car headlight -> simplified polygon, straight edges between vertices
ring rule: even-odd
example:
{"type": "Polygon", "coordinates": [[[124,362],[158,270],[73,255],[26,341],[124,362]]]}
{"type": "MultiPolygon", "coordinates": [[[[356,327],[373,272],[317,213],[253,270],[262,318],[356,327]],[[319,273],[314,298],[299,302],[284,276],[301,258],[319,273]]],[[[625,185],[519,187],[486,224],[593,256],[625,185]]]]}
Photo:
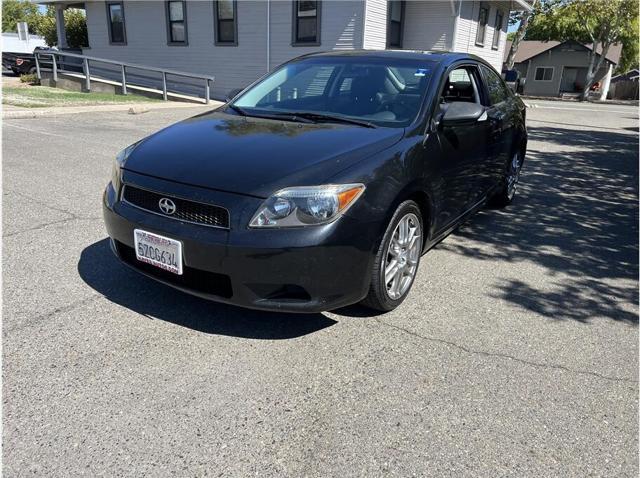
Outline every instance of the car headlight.
{"type": "Polygon", "coordinates": [[[135,147],[139,144],[135,143],[120,151],[117,155],[113,164],[112,171],[111,181],[116,192],[119,191],[121,180],[121,170],[126,160],[135,147]]]}
{"type": "Polygon", "coordinates": [[[293,187],[280,190],[264,201],[255,214],[250,222],[249,227],[256,228],[281,227],[297,227],[324,224],[334,221],[344,213],[361,195],[366,187],[362,184],[346,184],[342,185],[330,185],[299,187],[293,187]]]}

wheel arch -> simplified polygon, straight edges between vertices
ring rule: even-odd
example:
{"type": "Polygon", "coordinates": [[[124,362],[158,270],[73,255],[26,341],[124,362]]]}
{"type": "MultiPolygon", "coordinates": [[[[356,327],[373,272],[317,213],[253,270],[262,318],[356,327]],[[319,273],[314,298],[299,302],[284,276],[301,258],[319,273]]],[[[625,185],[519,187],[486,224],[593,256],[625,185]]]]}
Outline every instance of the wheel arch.
{"type": "Polygon", "coordinates": [[[423,244],[423,248],[430,241],[432,234],[434,211],[434,205],[432,200],[432,196],[426,187],[419,180],[408,185],[397,194],[387,212],[384,227],[385,230],[399,205],[403,202],[408,200],[412,200],[417,203],[421,213],[425,237],[423,244]]]}

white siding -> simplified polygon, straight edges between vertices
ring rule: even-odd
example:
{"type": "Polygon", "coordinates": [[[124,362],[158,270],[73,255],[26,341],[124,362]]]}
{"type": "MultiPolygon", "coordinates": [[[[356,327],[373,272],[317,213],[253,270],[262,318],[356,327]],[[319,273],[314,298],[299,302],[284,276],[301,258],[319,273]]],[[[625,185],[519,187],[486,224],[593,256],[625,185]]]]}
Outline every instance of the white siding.
{"type": "Polygon", "coordinates": [[[450,50],[452,40],[455,15],[453,14],[450,1],[420,1],[412,0],[406,2],[405,7],[403,45],[403,49],[416,50],[450,50]]]}
{"type": "Polygon", "coordinates": [[[367,0],[365,8],[364,33],[363,48],[368,49],[385,49],[387,40],[387,0],[367,0]]]}
{"type": "MultiPolygon", "coordinates": [[[[92,56],[215,76],[216,80],[212,91],[215,96],[222,97],[231,89],[245,86],[267,72],[267,3],[263,1],[238,1],[237,9],[238,23],[238,46],[215,46],[214,39],[213,1],[187,1],[187,16],[188,46],[168,46],[165,7],[164,1],[124,1],[124,10],[127,45],[110,45],[105,1],[85,1],[90,49],[86,49],[85,53],[92,56]]],[[[271,1],[270,69],[296,56],[315,51],[362,48],[364,3],[360,1],[326,1],[322,3],[321,22],[321,45],[314,47],[292,47],[292,1],[271,1]]]]}
{"type": "Polygon", "coordinates": [[[1,34],[2,42],[2,52],[21,53],[32,53],[36,47],[45,47],[46,45],[44,38],[39,36],[30,34],[28,40],[20,40],[17,33],[5,32],[1,34]]]}
{"type": "Polygon", "coordinates": [[[510,2],[482,2],[476,0],[474,1],[462,1],[461,6],[460,17],[459,17],[454,51],[470,53],[481,57],[490,63],[499,71],[502,69],[503,57],[506,40],[508,19],[510,10],[510,2]],[[475,44],[478,22],[479,11],[481,3],[485,3],[490,7],[485,39],[484,46],[479,46],[475,44]],[[503,22],[500,40],[497,50],[492,49],[492,41],[495,30],[494,26],[498,9],[502,10],[504,14],[503,22]]]}
{"type": "Polygon", "coordinates": [[[321,45],[309,47],[303,46],[292,46],[292,35],[293,3],[289,1],[271,1],[271,66],[274,67],[296,56],[319,51],[336,50],[349,50],[362,48],[364,5],[363,1],[349,1],[331,0],[322,2],[321,9],[321,45]]]}

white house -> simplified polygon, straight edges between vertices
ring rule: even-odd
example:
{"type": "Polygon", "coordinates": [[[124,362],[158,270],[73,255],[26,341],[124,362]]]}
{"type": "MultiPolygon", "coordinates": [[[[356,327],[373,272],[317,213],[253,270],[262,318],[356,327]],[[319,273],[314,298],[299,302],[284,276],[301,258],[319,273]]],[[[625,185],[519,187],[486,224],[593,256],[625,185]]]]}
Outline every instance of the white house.
{"type": "Polygon", "coordinates": [[[301,0],[229,0],[113,1],[35,0],[42,4],[55,4],[57,10],[59,46],[63,49],[67,46],[62,11],[69,6],[84,8],[86,12],[89,45],[82,52],[91,56],[215,76],[213,96],[222,96],[231,89],[245,86],[279,64],[305,53],[330,50],[375,49],[448,50],[473,53],[489,61],[496,69],[500,70],[505,46],[509,11],[532,8],[527,0],[497,1],[446,0],[440,1],[334,0],[313,1],[301,0]]]}

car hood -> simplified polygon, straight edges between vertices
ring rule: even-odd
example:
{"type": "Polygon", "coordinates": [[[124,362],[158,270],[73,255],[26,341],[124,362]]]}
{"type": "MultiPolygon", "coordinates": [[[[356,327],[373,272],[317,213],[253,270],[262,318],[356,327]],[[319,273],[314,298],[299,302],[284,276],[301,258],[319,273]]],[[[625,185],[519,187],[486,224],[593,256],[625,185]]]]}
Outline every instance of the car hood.
{"type": "Polygon", "coordinates": [[[345,168],[399,141],[405,131],[400,128],[368,128],[352,125],[319,123],[311,124],[238,116],[217,112],[211,112],[185,120],[160,131],[138,143],[123,165],[126,170],[192,185],[264,198],[283,187],[321,184],[345,168]]]}

